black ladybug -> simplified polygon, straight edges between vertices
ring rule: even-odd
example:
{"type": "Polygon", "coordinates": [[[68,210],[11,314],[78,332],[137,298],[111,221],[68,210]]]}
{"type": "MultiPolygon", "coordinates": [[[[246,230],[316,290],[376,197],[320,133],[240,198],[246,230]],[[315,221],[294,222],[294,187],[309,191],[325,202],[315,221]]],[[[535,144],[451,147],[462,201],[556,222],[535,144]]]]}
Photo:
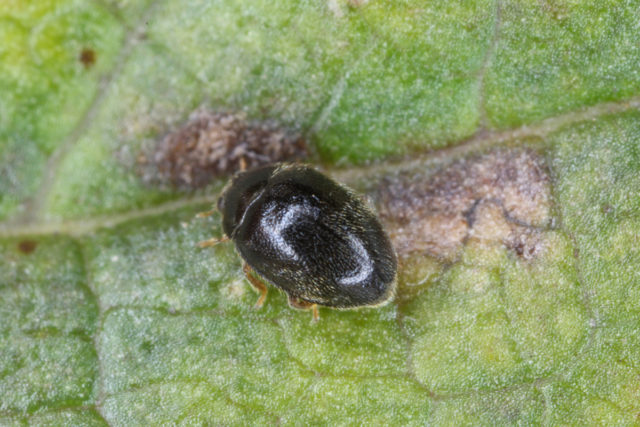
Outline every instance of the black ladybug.
{"type": "MultiPolygon", "coordinates": [[[[350,308],[379,305],[389,301],[394,294],[396,279],[397,261],[392,245],[376,216],[352,190],[337,183],[314,169],[303,165],[282,164],[267,166],[237,174],[218,200],[218,208],[222,214],[224,232],[234,243],[245,263],[244,270],[250,282],[261,294],[256,306],[260,308],[266,297],[267,289],[261,277],[287,293],[291,307],[313,310],[314,320],[318,318],[317,305],[339,308],[350,308]]],[[[200,243],[201,248],[215,244],[218,240],[212,239],[200,243]]]]}

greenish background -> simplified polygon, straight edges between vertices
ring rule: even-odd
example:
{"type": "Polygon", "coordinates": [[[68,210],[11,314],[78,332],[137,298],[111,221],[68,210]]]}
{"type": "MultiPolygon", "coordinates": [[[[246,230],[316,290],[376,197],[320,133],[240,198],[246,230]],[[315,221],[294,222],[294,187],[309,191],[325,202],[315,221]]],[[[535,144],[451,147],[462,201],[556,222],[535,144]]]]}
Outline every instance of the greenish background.
{"type": "Polygon", "coordinates": [[[0,6],[0,425],[266,424],[574,424],[639,425],[640,414],[640,1],[346,1],[8,0],[0,6]],[[357,171],[355,181],[409,158],[424,159],[426,169],[438,166],[429,153],[439,148],[450,157],[500,146],[533,147],[542,152],[552,177],[554,227],[544,233],[549,250],[531,263],[518,259],[501,246],[468,246],[455,264],[443,266],[425,256],[415,274],[403,274],[400,289],[411,289],[411,295],[377,310],[321,311],[322,321],[312,326],[309,313],[289,310],[282,295],[272,291],[263,310],[252,310],[256,297],[242,276],[240,261],[228,244],[209,251],[194,250],[193,243],[219,233],[220,217],[194,221],[193,215],[214,201],[223,181],[193,193],[146,188],[135,172],[136,154],[145,146],[181,124],[201,104],[220,110],[243,111],[252,119],[274,119],[303,133],[311,141],[312,161],[332,172],[357,171]],[[94,51],[95,62],[79,60],[86,50],[94,51]]]}

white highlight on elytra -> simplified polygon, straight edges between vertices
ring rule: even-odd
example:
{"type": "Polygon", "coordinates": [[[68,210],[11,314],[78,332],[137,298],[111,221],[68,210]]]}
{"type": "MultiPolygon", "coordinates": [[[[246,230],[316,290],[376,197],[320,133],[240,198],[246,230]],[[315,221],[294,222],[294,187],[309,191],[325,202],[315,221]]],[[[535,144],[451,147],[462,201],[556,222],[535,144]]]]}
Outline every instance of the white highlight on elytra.
{"type": "Polygon", "coordinates": [[[351,276],[342,277],[339,281],[340,284],[347,285],[353,285],[364,281],[373,273],[373,261],[364,247],[361,241],[352,234],[348,235],[349,244],[359,260],[358,264],[358,268],[351,276]]]}
{"type": "Polygon", "coordinates": [[[288,206],[284,214],[280,215],[273,214],[277,207],[272,203],[267,209],[261,220],[261,226],[266,230],[265,234],[273,246],[278,250],[294,260],[298,260],[298,256],[293,247],[283,238],[282,233],[290,226],[296,222],[298,216],[309,213],[309,207],[301,204],[296,204],[288,206]]]}
{"type": "MultiPolygon", "coordinates": [[[[271,204],[266,207],[266,212],[262,216],[260,222],[261,227],[265,230],[264,234],[274,248],[293,260],[299,260],[299,256],[292,245],[284,238],[283,234],[287,228],[299,221],[299,216],[310,216],[316,221],[319,215],[318,210],[306,204],[294,204],[290,205],[282,212],[277,212],[277,208],[276,204],[271,204]]],[[[373,262],[362,242],[350,232],[347,236],[349,246],[355,255],[358,265],[352,274],[340,278],[338,282],[343,285],[352,285],[360,283],[364,281],[372,274],[374,269],[373,262]]]]}

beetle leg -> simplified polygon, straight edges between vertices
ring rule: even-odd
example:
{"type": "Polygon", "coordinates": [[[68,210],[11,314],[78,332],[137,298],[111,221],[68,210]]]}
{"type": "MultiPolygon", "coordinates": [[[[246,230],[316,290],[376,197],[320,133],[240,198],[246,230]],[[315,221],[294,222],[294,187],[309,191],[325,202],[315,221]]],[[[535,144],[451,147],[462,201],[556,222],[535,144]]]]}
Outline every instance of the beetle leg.
{"type": "Polygon", "coordinates": [[[222,243],[227,241],[230,239],[226,236],[225,236],[221,238],[213,238],[196,243],[198,247],[203,248],[214,246],[218,244],[218,243],[222,243]]]}
{"type": "Polygon", "coordinates": [[[262,307],[266,299],[268,289],[264,282],[253,274],[253,269],[249,265],[245,263],[243,267],[243,271],[251,284],[261,295],[255,305],[254,308],[258,309],[262,307]]]}
{"type": "Polygon", "coordinates": [[[290,306],[297,309],[304,309],[302,310],[310,309],[312,310],[313,320],[316,323],[319,319],[319,313],[317,305],[318,304],[305,301],[295,297],[289,296],[288,301],[290,306]]]}
{"type": "Polygon", "coordinates": [[[244,156],[241,156],[239,162],[239,168],[241,172],[246,170],[247,168],[247,164],[246,160],[244,156]]]}

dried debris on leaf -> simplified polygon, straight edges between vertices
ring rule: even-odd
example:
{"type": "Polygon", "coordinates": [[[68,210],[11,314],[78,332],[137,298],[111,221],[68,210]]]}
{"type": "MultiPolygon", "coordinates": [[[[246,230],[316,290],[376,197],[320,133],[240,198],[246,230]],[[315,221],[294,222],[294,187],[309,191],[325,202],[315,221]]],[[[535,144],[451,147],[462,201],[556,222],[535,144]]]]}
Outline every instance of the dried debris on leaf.
{"type": "Polygon", "coordinates": [[[411,172],[401,172],[396,175],[384,178],[375,195],[381,218],[388,230],[398,253],[401,257],[416,253],[425,253],[441,259],[453,259],[468,239],[501,242],[523,259],[531,259],[537,256],[543,248],[541,229],[551,224],[551,204],[550,181],[541,157],[529,150],[497,150],[486,154],[459,160],[433,173],[423,171],[411,172]]]}
{"type": "Polygon", "coordinates": [[[262,165],[277,162],[298,160],[307,156],[306,144],[299,134],[284,128],[272,121],[249,122],[243,114],[225,113],[217,113],[198,108],[189,118],[186,124],[165,136],[150,151],[139,155],[138,162],[143,181],[157,185],[168,185],[179,188],[192,189],[203,187],[217,177],[231,174],[244,168],[250,169],[262,165]]]}

